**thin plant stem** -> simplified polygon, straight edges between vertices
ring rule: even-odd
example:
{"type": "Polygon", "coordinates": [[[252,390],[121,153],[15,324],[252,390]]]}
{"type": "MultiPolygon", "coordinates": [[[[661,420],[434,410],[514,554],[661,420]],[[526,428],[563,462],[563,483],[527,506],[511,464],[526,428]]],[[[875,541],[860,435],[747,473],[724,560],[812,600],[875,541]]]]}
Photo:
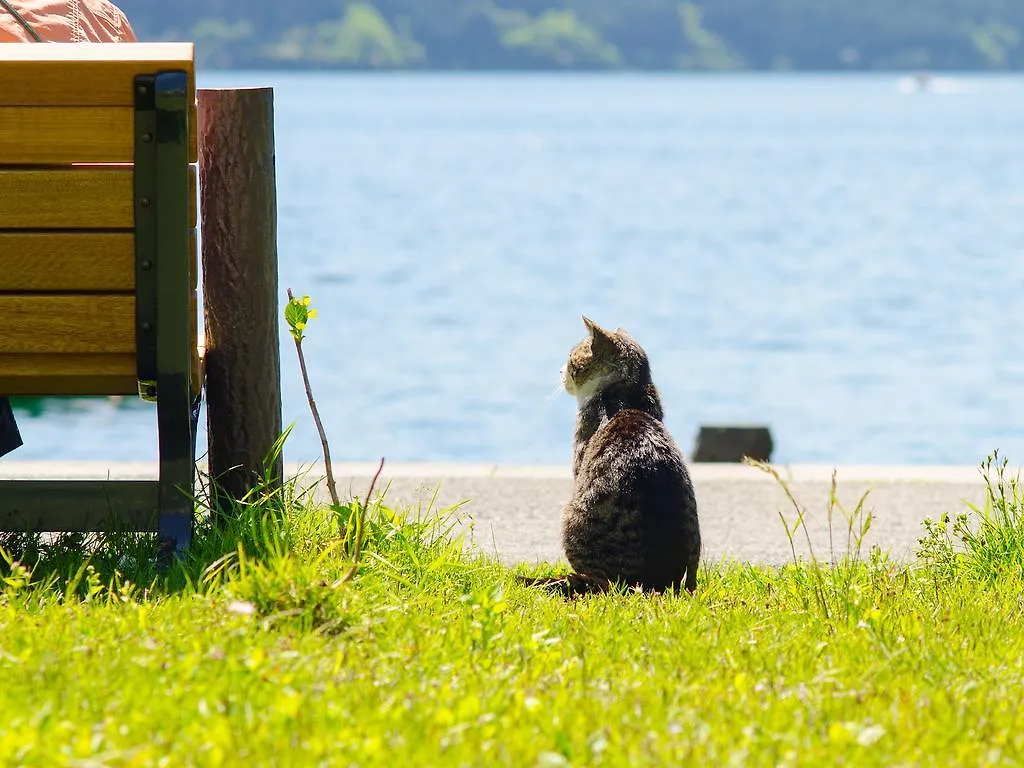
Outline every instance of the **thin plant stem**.
{"type": "MultiPolygon", "coordinates": [[[[317,428],[321,442],[324,456],[328,490],[333,504],[339,507],[340,503],[336,488],[327,437],[312,393],[307,369],[301,344],[301,340],[293,336],[305,390],[313,418],[317,428]]],[[[287,295],[290,302],[293,297],[292,292],[289,287],[287,295]]]]}
{"type": "Polygon", "coordinates": [[[339,583],[343,584],[351,580],[356,575],[361,558],[366,516],[371,500],[373,492],[384,465],[383,456],[369,487],[366,498],[360,506],[353,552],[353,563],[349,570],[342,578],[339,583]]]}
{"type": "MultiPolygon", "coordinates": [[[[838,502],[837,493],[837,470],[833,468],[831,479],[830,490],[827,511],[827,517],[829,537],[829,543],[831,563],[835,565],[837,561],[836,559],[833,534],[833,519],[835,508],[838,502]]],[[[849,542],[848,540],[847,553],[849,552],[849,542]]],[[[850,528],[848,525],[848,533],[850,528]]]]}

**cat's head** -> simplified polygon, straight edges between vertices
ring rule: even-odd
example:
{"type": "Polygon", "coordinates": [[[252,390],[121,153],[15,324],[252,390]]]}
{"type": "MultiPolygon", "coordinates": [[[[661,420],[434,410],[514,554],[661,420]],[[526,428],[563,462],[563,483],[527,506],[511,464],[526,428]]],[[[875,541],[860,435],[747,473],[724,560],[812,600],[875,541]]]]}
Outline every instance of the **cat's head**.
{"type": "Polygon", "coordinates": [[[650,367],[646,353],[623,329],[618,328],[614,331],[607,331],[584,316],[583,321],[590,334],[571,350],[568,360],[562,371],[562,382],[566,392],[576,397],[581,404],[598,393],[616,384],[641,385],[650,384],[650,367]]]}

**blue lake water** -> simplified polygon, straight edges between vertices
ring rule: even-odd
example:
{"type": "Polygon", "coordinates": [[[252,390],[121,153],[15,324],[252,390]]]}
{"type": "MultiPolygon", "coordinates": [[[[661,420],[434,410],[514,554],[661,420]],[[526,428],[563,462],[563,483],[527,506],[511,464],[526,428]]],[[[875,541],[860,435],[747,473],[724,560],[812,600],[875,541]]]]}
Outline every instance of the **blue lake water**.
{"type": "MultiPolygon", "coordinates": [[[[319,312],[306,343],[315,395],[338,460],[568,462],[575,402],[555,389],[566,352],[583,334],[580,314],[627,330],[648,350],[671,430],[688,453],[700,422],[759,422],[771,425],[779,462],[976,463],[995,447],[1018,462],[1024,455],[1024,78],[949,76],[931,93],[910,93],[900,76],[460,75],[387,75],[219,73],[203,78],[203,86],[266,85],[275,86],[281,289],[311,294],[319,312]]],[[[155,408],[124,400],[59,402],[19,416],[26,445],[9,458],[155,458],[155,408]]],[[[315,460],[320,446],[304,399],[293,347],[281,329],[285,423],[296,421],[287,459],[315,460]]]]}

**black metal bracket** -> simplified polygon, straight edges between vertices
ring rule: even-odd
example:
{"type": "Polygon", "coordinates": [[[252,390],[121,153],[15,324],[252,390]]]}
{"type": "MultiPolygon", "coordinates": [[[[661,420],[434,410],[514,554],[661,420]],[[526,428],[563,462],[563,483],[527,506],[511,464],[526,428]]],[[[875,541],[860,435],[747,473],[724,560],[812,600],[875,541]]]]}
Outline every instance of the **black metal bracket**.
{"type": "Polygon", "coordinates": [[[155,75],[137,76],[134,83],[135,128],[134,185],[136,324],[137,377],[140,398],[153,402],[157,402],[157,279],[156,267],[157,245],[157,199],[159,188],[156,135],[157,123],[155,96],[155,75]]]}
{"type": "Polygon", "coordinates": [[[159,514],[158,533],[162,552],[182,554],[191,541],[194,525],[195,429],[194,406],[190,393],[191,340],[189,263],[190,259],[189,182],[188,75],[182,71],[171,71],[135,78],[135,109],[136,341],[139,390],[143,399],[156,400],[159,437],[159,514]]]}

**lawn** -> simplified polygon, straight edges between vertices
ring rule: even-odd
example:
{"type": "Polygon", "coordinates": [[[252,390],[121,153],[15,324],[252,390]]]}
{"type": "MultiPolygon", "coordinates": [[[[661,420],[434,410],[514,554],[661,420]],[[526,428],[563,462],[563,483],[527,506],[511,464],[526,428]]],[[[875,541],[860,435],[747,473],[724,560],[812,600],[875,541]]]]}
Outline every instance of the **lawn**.
{"type": "MultiPolygon", "coordinates": [[[[456,766],[813,765],[1013,765],[1024,752],[1024,521],[1021,494],[998,460],[986,462],[991,503],[922,527],[922,546],[915,562],[894,562],[875,549],[834,563],[796,561],[782,568],[712,562],[702,568],[696,595],[643,595],[622,591],[569,601],[517,582],[515,572],[466,551],[451,529],[462,510],[391,510],[385,497],[368,505],[361,562],[348,579],[359,501],[334,509],[311,506],[304,498],[254,500],[226,530],[203,522],[189,561],[160,576],[153,571],[149,541],[111,536],[85,561],[75,539],[37,547],[28,539],[8,541],[0,610],[0,764],[33,766],[404,765],[456,766]]],[[[839,533],[856,537],[865,519],[854,516],[839,533]]]]}

